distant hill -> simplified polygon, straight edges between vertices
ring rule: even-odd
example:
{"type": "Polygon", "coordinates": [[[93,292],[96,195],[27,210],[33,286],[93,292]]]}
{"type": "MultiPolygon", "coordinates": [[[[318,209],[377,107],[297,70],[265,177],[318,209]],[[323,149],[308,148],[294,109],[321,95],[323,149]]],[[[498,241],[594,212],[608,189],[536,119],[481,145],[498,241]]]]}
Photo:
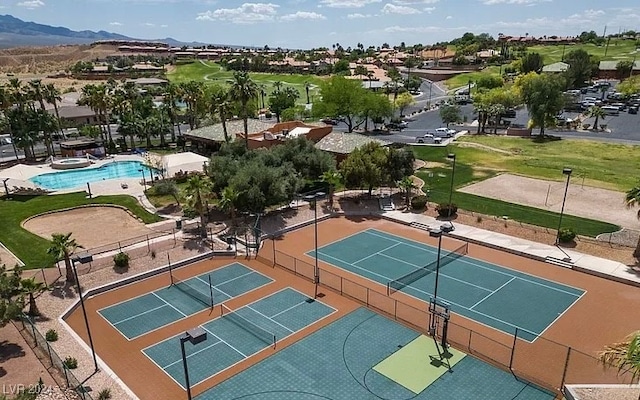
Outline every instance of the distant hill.
{"type": "MultiPolygon", "coordinates": [[[[103,31],[92,31],[88,30],[80,31],[74,31],[64,27],[57,27],[31,22],[24,21],[9,15],[0,15],[0,48],[6,48],[32,46],[45,46],[83,44],[89,44],[96,41],[105,40],[140,40],[119,34],[103,31]]],[[[166,43],[172,46],[200,46],[204,44],[193,42],[189,43],[181,42],[172,38],[158,39],[153,41],[166,43]]]]}

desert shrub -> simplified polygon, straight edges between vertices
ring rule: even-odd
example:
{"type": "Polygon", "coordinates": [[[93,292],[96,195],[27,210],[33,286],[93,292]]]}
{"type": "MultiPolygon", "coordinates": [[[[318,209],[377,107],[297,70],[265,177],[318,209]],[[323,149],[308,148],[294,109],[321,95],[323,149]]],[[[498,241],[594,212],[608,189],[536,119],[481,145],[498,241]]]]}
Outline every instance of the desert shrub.
{"type": "Polygon", "coordinates": [[[576,231],[572,228],[561,228],[558,232],[558,241],[562,243],[568,243],[574,240],[576,236],[576,231]]]}
{"type": "Polygon", "coordinates": [[[272,114],[271,112],[267,112],[264,114],[266,119],[270,119],[272,118],[272,114]]]}
{"type": "Polygon", "coordinates": [[[65,367],[69,369],[76,369],[78,365],[77,359],[69,356],[70,357],[66,357],[63,363],[64,363],[65,367]]]}
{"type": "Polygon", "coordinates": [[[129,266],[129,262],[130,258],[128,254],[123,252],[120,252],[114,256],[113,259],[115,268],[126,268],[129,266]]]}
{"type": "Polygon", "coordinates": [[[58,340],[58,335],[57,331],[53,329],[49,329],[46,333],[45,335],[46,341],[50,342],[54,342],[58,340]]]}
{"type": "Polygon", "coordinates": [[[436,210],[439,216],[442,217],[446,217],[455,215],[457,212],[458,208],[456,204],[450,204],[446,203],[448,204],[439,204],[436,206],[436,210]]]}
{"type": "Polygon", "coordinates": [[[106,400],[111,399],[111,393],[109,388],[104,388],[106,389],[103,389],[98,392],[98,396],[97,399],[100,400],[106,400]]]}
{"type": "Polygon", "coordinates": [[[420,196],[413,197],[411,200],[411,205],[412,209],[417,210],[422,210],[424,209],[426,205],[428,200],[427,196],[423,195],[418,195],[420,196]]]}

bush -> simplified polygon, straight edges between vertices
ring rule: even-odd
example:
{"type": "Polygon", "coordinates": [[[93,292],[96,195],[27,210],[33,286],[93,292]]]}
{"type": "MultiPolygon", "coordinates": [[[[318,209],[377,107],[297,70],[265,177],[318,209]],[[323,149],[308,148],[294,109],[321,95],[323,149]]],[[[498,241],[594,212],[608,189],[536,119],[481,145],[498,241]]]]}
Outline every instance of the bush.
{"type": "Polygon", "coordinates": [[[115,267],[116,268],[126,268],[129,266],[129,262],[130,258],[128,254],[123,252],[120,252],[114,256],[113,259],[115,267]]]}
{"type": "Polygon", "coordinates": [[[63,363],[64,363],[65,367],[69,369],[76,369],[78,365],[77,359],[69,356],[70,357],[66,357],[63,363]]]}
{"type": "Polygon", "coordinates": [[[442,217],[447,217],[452,216],[456,214],[458,209],[457,205],[452,203],[453,204],[439,204],[436,206],[436,210],[439,216],[442,217]]]}
{"type": "Polygon", "coordinates": [[[57,331],[53,329],[50,329],[46,332],[45,337],[47,342],[54,342],[58,340],[58,336],[57,331]]]}
{"type": "Polygon", "coordinates": [[[558,241],[561,243],[567,243],[571,242],[575,239],[576,235],[575,229],[571,228],[561,228],[558,232],[558,241]]]}
{"type": "Polygon", "coordinates": [[[111,395],[110,390],[109,388],[107,388],[100,390],[98,393],[98,395],[97,399],[100,400],[106,400],[111,399],[111,395]]]}
{"type": "Polygon", "coordinates": [[[267,112],[264,114],[266,119],[270,119],[272,118],[272,114],[271,112],[267,112]]]}
{"type": "Polygon", "coordinates": [[[423,195],[418,195],[420,196],[413,197],[411,200],[411,205],[412,209],[417,210],[424,210],[428,200],[427,196],[423,195]]]}

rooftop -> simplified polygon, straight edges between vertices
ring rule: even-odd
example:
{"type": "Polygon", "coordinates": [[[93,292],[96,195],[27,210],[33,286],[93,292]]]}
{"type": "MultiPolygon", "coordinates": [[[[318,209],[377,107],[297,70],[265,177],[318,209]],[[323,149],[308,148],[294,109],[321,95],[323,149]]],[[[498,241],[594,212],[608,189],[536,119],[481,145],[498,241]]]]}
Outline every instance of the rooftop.
{"type": "MultiPolygon", "coordinates": [[[[186,132],[184,136],[187,136],[205,139],[217,142],[225,142],[223,128],[221,123],[211,125],[199,128],[186,132]]],[[[248,119],[248,130],[249,134],[265,131],[273,126],[273,121],[266,122],[255,119],[248,119]]],[[[233,140],[236,134],[239,133],[244,134],[243,120],[232,120],[226,122],[227,130],[229,137],[233,140]]]]}
{"type": "Polygon", "coordinates": [[[372,142],[378,143],[383,146],[387,146],[391,144],[390,142],[355,133],[334,132],[336,131],[330,133],[322,139],[315,145],[318,149],[329,152],[341,154],[349,154],[355,150],[355,149],[372,142]]]}

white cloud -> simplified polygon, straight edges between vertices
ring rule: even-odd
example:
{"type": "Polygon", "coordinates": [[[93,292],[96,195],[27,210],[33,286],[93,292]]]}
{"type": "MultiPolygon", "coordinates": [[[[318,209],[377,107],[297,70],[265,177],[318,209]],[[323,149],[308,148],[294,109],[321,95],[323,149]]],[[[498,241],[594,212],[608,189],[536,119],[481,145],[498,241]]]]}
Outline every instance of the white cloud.
{"type": "Polygon", "coordinates": [[[506,4],[525,5],[533,5],[538,3],[549,2],[553,0],[480,0],[486,5],[506,4]]]}
{"type": "Polygon", "coordinates": [[[448,20],[452,19],[453,17],[450,15],[448,15],[448,17],[447,15],[445,19],[448,20]]]}
{"type": "Polygon", "coordinates": [[[144,26],[149,27],[155,27],[155,24],[153,23],[147,22],[143,24],[144,26]]]}
{"type": "Polygon", "coordinates": [[[439,2],[439,0],[392,0],[393,3],[401,5],[419,5],[430,4],[434,4],[439,2]]]}
{"type": "Polygon", "coordinates": [[[24,7],[28,9],[35,9],[46,5],[45,4],[44,2],[40,0],[27,0],[25,1],[19,2],[15,5],[22,7],[24,7]]]}
{"type": "Polygon", "coordinates": [[[114,26],[122,26],[123,24],[119,22],[117,22],[113,21],[115,22],[110,22],[109,25],[114,26]]]}
{"type": "Polygon", "coordinates": [[[405,15],[414,14],[418,14],[421,12],[420,11],[414,8],[406,6],[401,6],[388,3],[382,8],[381,12],[384,14],[400,14],[405,15]]]}
{"type": "Polygon", "coordinates": [[[395,26],[392,26],[384,28],[384,32],[389,33],[427,33],[441,31],[442,29],[441,27],[429,26],[415,27],[395,26]]]}
{"type": "Polygon", "coordinates": [[[362,19],[371,17],[371,15],[369,14],[354,13],[352,14],[348,14],[347,17],[349,19],[362,19]]]}
{"type": "Polygon", "coordinates": [[[221,21],[227,21],[238,24],[249,24],[259,22],[265,22],[272,21],[277,13],[277,9],[280,5],[269,3],[245,3],[238,7],[232,9],[226,8],[228,9],[223,8],[212,11],[208,11],[198,14],[196,20],[221,21]]]}
{"type": "Polygon", "coordinates": [[[320,3],[323,6],[335,8],[360,8],[370,4],[379,3],[383,0],[321,0],[320,3]]]}
{"type": "Polygon", "coordinates": [[[166,28],[169,26],[167,24],[163,24],[159,26],[162,28],[166,28]]]}
{"type": "Polygon", "coordinates": [[[290,21],[303,19],[308,20],[323,20],[327,18],[323,15],[318,13],[312,12],[298,11],[298,12],[281,16],[280,19],[286,21],[290,21]]]}
{"type": "Polygon", "coordinates": [[[431,13],[437,8],[435,7],[426,7],[422,9],[424,10],[423,11],[430,14],[431,13]]]}

